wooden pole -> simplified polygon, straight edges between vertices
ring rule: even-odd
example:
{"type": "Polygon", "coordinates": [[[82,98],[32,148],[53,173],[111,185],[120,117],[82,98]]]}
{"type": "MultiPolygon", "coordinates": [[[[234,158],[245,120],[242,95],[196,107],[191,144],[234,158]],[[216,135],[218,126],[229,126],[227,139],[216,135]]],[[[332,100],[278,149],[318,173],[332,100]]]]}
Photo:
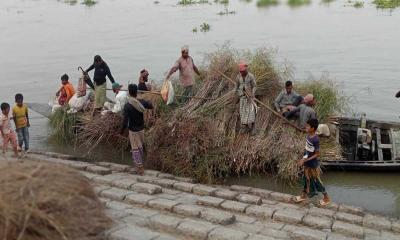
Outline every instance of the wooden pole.
{"type": "MultiPolygon", "coordinates": [[[[185,98],[190,98],[204,100],[217,100],[214,98],[207,98],[192,96],[175,95],[176,97],[185,98]]],[[[161,95],[161,93],[156,91],[146,91],[138,90],[138,93],[147,93],[157,95],[161,95]]],[[[129,91],[125,89],[124,89],[120,89],[120,91],[129,91]]],[[[107,89],[108,91],[112,91],[112,89],[107,89]]]]}
{"type": "MultiPolygon", "coordinates": [[[[304,132],[303,130],[282,116],[282,115],[275,111],[267,105],[261,101],[256,98],[253,99],[262,106],[269,110],[271,112],[276,116],[295,129],[299,131],[304,132]]],[[[223,73],[221,71],[217,70],[217,72],[221,74],[221,75],[232,83],[236,85],[235,81],[234,81],[223,73]]],[[[246,91],[245,93],[248,98],[251,98],[246,91]]]]}

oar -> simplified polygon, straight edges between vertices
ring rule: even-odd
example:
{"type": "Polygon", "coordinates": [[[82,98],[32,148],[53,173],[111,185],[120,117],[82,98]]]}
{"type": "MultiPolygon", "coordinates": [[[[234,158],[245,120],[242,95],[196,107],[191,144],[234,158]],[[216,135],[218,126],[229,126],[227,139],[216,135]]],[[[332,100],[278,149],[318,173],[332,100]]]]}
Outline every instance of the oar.
{"type": "MultiPolygon", "coordinates": [[[[254,102],[255,101],[267,109],[271,112],[276,116],[281,119],[286,123],[297,130],[303,132],[303,130],[285,118],[277,112],[275,111],[267,105],[261,101],[256,98],[254,98],[254,102]]],[[[221,71],[217,70],[217,72],[221,74],[221,75],[232,83],[236,85],[235,81],[234,81],[223,73],[221,71]]],[[[245,90],[245,92],[246,96],[251,99],[252,99],[248,94],[245,90]]]]}
{"type": "MultiPolygon", "coordinates": [[[[192,96],[176,95],[175,95],[176,97],[185,98],[190,98],[204,100],[217,100],[214,98],[208,98],[192,96]]],[[[139,93],[147,93],[157,95],[161,95],[161,93],[156,91],[148,91],[138,90],[139,93]]],[[[120,89],[120,91],[129,91],[126,89],[120,89]]],[[[112,91],[114,89],[107,89],[108,91],[112,91]]]]}

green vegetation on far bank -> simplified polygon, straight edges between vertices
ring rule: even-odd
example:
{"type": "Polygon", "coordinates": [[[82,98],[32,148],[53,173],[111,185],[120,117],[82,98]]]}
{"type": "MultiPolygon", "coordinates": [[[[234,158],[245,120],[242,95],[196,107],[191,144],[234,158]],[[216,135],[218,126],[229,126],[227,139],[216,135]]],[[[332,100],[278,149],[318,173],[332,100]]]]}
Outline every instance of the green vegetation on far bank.
{"type": "Polygon", "coordinates": [[[364,6],[364,2],[360,1],[355,1],[353,5],[353,7],[358,8],[363,8],[364,6]]]}
{"type": "Polygon", "coordinates": [[[374,4],[375,4],[377,8],[384,9],[393,9],[399,7],[400,7],[400,0],[374,0],[373,3],[374,4]]]}
{"type": "Polygon", "coordinates": [[[279,4],[279,1],[277,0],[258,0],[257,3],[257,7],[264,7],[275,6],[279,4]]]}
{"type": "Polygon", "coordinates": [[[288,2],[287,2],[290,7],[298,7],[311,4],[311,0],[288,0],[288,2]]]}

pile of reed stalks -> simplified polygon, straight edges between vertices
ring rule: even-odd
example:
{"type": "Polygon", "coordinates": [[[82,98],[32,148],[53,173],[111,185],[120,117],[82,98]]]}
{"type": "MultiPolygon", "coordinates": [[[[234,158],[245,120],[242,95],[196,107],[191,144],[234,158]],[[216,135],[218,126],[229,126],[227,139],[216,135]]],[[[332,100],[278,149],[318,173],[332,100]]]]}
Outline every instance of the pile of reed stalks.
{"type": "Polygon", "coordinates": [[[15,240],[23,239],[26,240],[53,240],[58,239],[63,240],[72,239],[91,240],[106,239],[104,234],[111,225],[112,221],[108,218],[104,212],[104,206],[97,197],[91,185],[87,179],[76,171],[65,166],[42,162],[24,161],[26,162],[0,163],[0,239],[15,240]]]}

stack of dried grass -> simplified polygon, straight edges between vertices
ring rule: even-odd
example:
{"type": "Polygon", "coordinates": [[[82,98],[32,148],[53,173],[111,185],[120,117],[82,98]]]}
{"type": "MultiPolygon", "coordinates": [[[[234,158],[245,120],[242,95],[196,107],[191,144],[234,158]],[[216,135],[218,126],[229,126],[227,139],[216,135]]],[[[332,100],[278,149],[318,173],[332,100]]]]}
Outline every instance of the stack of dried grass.
{"type": "Polygon", "coordinates": [[[27,162],[22,163],[0,163],[0,239],[15,240],[23,239],[28,240],[83,239],[81,240],[100,239],[104,239],[103,233],[109,228],[111,221],[104,213],[104,207],[97,197],[90,184],[87,179],[74,170],[67,167],[47,163],[27,162]]]}
{"type": "MultiPolygon", "coordinates": [[[[267,104],[271,103],[282,88],[282,75],[272,61],[271,51],[266,49],[259,49],[253,53],[247,52],[238,52],[228,47],[224,47],[207,56],[208,64],[205,68],[205,77],[197,86],[197,97],[208,98],[216,98],[216,100],[204,100],[197,98],[190,100],[187,104],[176,110],[169,119],[162,119],[165,123],[156,124],[149,133],[148,142],[148,164],[161,170],[186,175],[194,175],[201,181],[214,181],[215,177],[224,176],[232,173],[241,174],[258,173],[268,171],[276,173],[277,177],[287,180],[294,180],[297,176],[296,160],[300,157],[303,149],[303,137],[287,126],[279,119],[264,108],[259,109],[256,120],[257,135],[252,137],[248,135],[237,135],[237,131],[240,126],[238,107],[234,84],[223,78],[221,72],[233,79],[238,75],[237,62],[243,59],[249,63],[250,69],[257,79],[257,98],[267,104]]],[[[282,72],[286,73],[290,70],[285,68],[282,72]]]]}

